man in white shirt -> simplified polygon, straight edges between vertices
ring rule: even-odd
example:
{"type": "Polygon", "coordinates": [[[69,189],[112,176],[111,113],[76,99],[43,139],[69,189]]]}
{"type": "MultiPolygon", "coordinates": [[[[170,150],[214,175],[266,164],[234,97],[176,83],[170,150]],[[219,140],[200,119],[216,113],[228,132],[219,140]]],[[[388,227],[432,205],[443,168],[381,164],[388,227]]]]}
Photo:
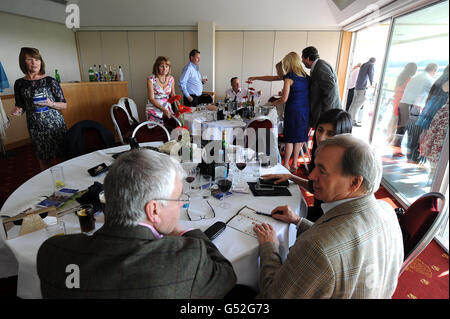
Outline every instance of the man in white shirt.
{"type": "MultiPolygon", "coordinates": [[[[433,83],[433,78],[438,69],[438,65],[434,63],[429,63],[426,67],[423,72],[415,76],[408,82],[399,105],[399,115],[397,133],[402,136],[398,141],[399,145],[401,145],[403,137],[407,130],[407,127],[416,122],[421,112],[425,106],[425,102],[433,83]]],[[[413,162],[416,160],[412,156],[414,152],[411,152],[411,149],[415,149],[416,145],[408,145],[408,150],[407,155],[409,160],[413,162]]],[[[410,137],[413,132],[409,132],[408,134],[410,137]]]]}
{"type": "Polygon", "coordinates": [[[190,61],[183,69],[181,75],[179,79],[179,86],[183,93],[184,97],[183,101],[184,105],[193,107],[197,106],[198,102],[198,98],[202,95],[203,85],[208,79],[203,79],[199,71],[200,56],[200,52],[194,48],[189,54],[190,61]]]}
{"type": "Polygon", "coordinates": [[[235,101],[239,103],[244,101],[243,96],[245,96],[245,95],[240,86],[240,81],[238,77],[232,77],[230,81],[231,85],[231,89],[226,90],[225,95],[227,97],[233,102],[235,101]]]}
{"type": "Polygon", "coordinates": [[[348,111],[353,99],[356,83],[360,69],[361,65],[361,63],[358,63],[358,64],[354,66],[351,72],[349,77],[348,88],[348,92],[346,104],[346,111],[348,111]]]}
{"type": "Polygon", "coordinates": [[[322,207],[325,214],[314,223],[300,217],[287,206],[276,207],[272,212],[272,217],[285,222],[297,224],[297,238],[295,243],[290,249],[286,259],[283,263],[278,249],[279,244],[276,233],[270,224],[255,225],[254,230],[258,236],[261,267],[259,298],[391,298],[397,286],[397,281],[404,255],[402,235],[394,210],[381,204],[374,195],[380,184],[382,173],[381,159],[367,143],[349,134],[341,134],[328,139],[320,144],[316,152],[315,168],[309,177],[313,182],[314,196],[323,201],[322,207]]]}

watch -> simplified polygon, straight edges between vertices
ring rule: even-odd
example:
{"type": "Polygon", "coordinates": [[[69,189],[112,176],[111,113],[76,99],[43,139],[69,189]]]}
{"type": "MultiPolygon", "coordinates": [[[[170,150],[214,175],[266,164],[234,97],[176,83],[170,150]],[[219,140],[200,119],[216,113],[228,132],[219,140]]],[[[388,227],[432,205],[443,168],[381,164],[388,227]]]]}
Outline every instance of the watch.
{"type": "Polygon", "coordinates": [[[54,102],[53,101],[52,107],[54,108],[56,103],[54,102]]]}

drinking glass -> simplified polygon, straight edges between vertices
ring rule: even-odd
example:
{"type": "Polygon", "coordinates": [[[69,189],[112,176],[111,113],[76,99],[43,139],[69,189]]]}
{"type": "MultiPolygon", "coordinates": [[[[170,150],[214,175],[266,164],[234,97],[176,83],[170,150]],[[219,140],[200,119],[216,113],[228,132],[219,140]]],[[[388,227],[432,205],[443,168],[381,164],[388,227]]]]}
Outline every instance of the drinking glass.
{"type": "Polygon", "coordinates": [[[200,191],[202,198],[206,199],[207,198],[211,195],[212,177],[209,175],[202,175],[200,179],[200,191]]]}
{"type": "Polygon", "coordinates": [[[50,168],[51,178],[52,176],[53,188],[54,192],[58,191],[60,189],[65,186],[65,181],[63,167],[61,166],[57,166],[50,168]]]}
{"type": "Polygon", "coordinates": [[[93,205],[91,204],[86,204],[82,205],[77,209],[76,214],[78,217],[81,231],[88,234],[94,230],[95,228],[95,222],[93,205]]]}
{"type": "Polygon", "coordinates": [[[66,234],[65,225],[63,221],[61,220],[57,220],[57,222],[53,224],[49,224],[46,228],[47,237],[49,238],[55,236],[61,236],[66,234]]]}
{"type": "Polygon", "coordinates": [[[232,181],[227,177],[228,178],[222,178],[218,180],[217,184],[219,188],[219,189],[222,193],[221,204],[219,205],[220,207],[225,209],[230,207],[230,204],[226,203],[225,200],[225,194],[230,190],[232,185],[232,181]]]}

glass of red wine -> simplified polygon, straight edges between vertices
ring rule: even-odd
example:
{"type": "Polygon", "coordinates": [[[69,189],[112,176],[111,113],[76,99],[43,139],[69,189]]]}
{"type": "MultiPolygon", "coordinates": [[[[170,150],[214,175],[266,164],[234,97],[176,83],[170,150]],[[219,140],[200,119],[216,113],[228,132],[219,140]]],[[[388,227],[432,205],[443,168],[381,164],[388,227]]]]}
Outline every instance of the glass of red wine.
{"type": "Polygon", "coordinates": [[[186,173],[185,181],[189,184],[189,195],[192,191],[192,184],[196,178],[199,172],[199,168],[197,167],[190,167],[185,169],[186,173]]]}
{"type": "Polygon", "coordinates": [[[226,193],[230,190],[232,185],[232,181],[228,178],[222,178],[218,180],[217,184],[219,188],[219,189],[222,193],[221,203],[219,206],[222,208],[229,208],[230,206],[231,205],[225,202],[225,197],[226,193]]]}

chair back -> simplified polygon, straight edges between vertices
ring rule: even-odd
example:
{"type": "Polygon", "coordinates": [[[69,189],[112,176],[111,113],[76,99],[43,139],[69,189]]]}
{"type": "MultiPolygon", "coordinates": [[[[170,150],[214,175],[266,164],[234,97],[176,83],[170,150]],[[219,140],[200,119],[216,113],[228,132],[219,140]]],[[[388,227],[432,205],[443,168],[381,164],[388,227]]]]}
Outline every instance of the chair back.
{"type": "Polygon", "coordinates": [[[139,124],[134,130],[131,137],[135,137],[138,143],[149,142],[156,142],[160,141],[164,143],[170,140],[170,135],[166,128],[158,123],[151,121],[146,121],[139,124]]]}
{"type": "Polygon", "coordinates": [[[64,150],[66,159],[68,159],[102,149],[108,148],[114,146],[114,134],[99,123],[95,121],[88,120],[84,120],[77,123],[70,128],[65,137],[64,144],[64,150]]]}
{"type": "Polygon", "coordinates": [[[213,98],[210,94],[204,93],[200,96],[199,96],[198,100],[198,104],[202,104],[205,103],[209,104],[213,103],[213,98]]]}
{"type": "Polygon", "coordinates": [[[244,147],[249,147],[255,150],[257,155],[259,152],[259,138],[264,138],[265,140],[265,150],[266,155],[270,155],[271,132],[270,131],[274,126],[273,122],[271,121],[269,117],[261,116],[254,119],[248,123],[245,129],[244,138],[244,147]],[[262,128],[266,129],[264,137],[259,136],[258,128],[262,128]],[[255,142],[255,145],[249,145],[249,140],[255,142]],[[254,136],[252,130],[248,129],[254,129],[254,136]]]}
{"type": "Polygon", "coordinates": [[[177,118],[173,116],[170,118],[163,116],[163,122],[164,126],[168,131],[170,134],[175,128],[179,127],[182,127],[181,123],[177,118]]]}
{"type": "Polygon", "coordinates": [[[121,98],[120,98],[117,104],[123,107],[127,110],[131,124],[135,123],[139,123],[139,117],[137,109],[137,106],[134,100],[128,97],[123,97],[121,98]]]}
{"type": "Polygon", "coordinates": [[[443,215],[439,209],[438,205],[440,200],[442,200],[442,208],[445,203],[445,198],[443,194],[436,192],[431,192],[421,196],[411,205],[399,219],[399,223],[403,233],[404,239],[404,262],[401,269],[402,273],[410,263],[422,252],[435,236],[439,228],[441,221],[443,215]]]}
{"type": "Polygon", "coordinates": [[[110,112],[113,123],[122,144],[127,144],[128,140],[131,135],[134,127],[138,125],[133,126],[130,122],[128,113],[125,108],[117,104],[111,106],[110,112]]]}

